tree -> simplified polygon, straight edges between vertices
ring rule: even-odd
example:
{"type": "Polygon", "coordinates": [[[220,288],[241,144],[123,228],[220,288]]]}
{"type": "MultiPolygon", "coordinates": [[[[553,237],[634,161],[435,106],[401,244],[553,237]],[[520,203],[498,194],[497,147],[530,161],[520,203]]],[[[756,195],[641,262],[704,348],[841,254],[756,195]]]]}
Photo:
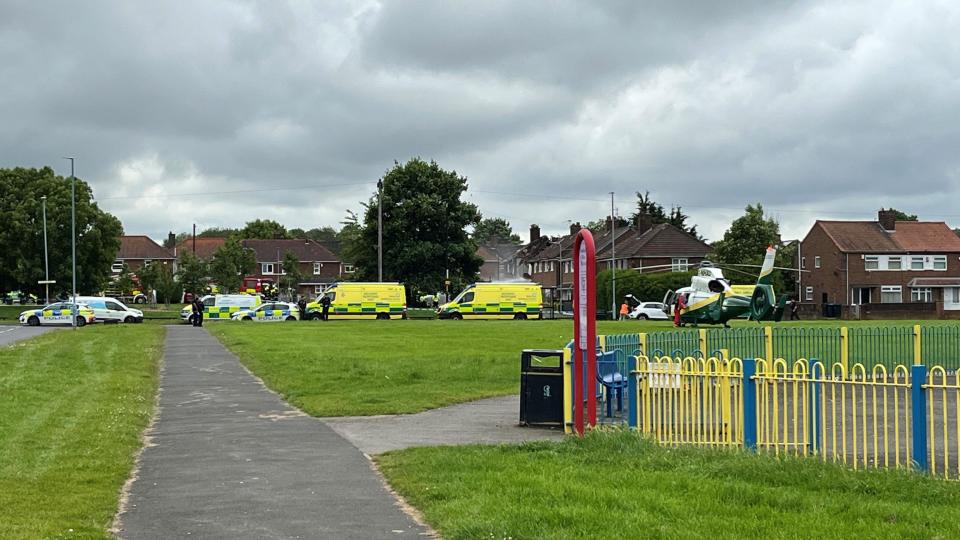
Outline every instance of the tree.
{"type": "MultiPolygon", "coordinates": [[[[592,221],[587,223],[586,228],[595,234],[603,234],[607,229],[609,225],[609,215],[592,221]]],[[[630,226],[630,221],[620,216],[616,216],[616,225],[617,229],[621,229],[630,226]]]]}
{"type": "MultiPolygon", "coordinates": [[[[46,210],[50,279],[57,281],[56,288],[62,291],[70,290],[72,275],[71,250],[71,179],[56,175],[50,167],[0,169],[0,282],[0,291],[21,290],[42,295],[42,288],[36,282],[45,279],[42,204],[41,197],[46,196],[46,210]]],[[[120,237],[123,233],[122,225],[116,217],[100,209],[93,199],[92,190],[86,182],[76,178],[77,288],[81,294],[103,290],[111,275],[111,266],[120,248],[120,237]]]]}
{"type": "Polygon", "coordinates": [[[327,226],[318,228],[314,228],[307,230],[297,228],[289,230],[289,236],[293,238],[302,239],[307,239],[322,243],[330,243],[338,241],[338,233],[333,227],[327,226]]]}
{"type": "MultiPolygon", "coordinates": [[[[479,225],[480,215],[475,205],[462,201],[461,197],[467,188],[467,179],[452,171],[442,170],[436,162],[415,158],[402,165],[398,163],[383,176],[383,259],[384,279],[402,281],[411,297],[421,291],[443,291],[446,272],[450,272],[451,290],[475,279],[482,262],[476,254],[476,245],[466,232],[466,227],[479,225]]],[[[358,279],[377,280],[377,244],[378,216],[377,193],[364,206],[362,224],[358,219],[356,231],[341,230],[345,259],[354,263],[358,279]]]]}
{"type": "Polygon", "coordinates": [[[283,273],[280,278],[280,287],[285,290],[293,296],[295,296],[299,283],[303,280],[303,276],[300,270],[300,262],[294,253],[287,251],[282,262],[282,269],[283,273]]]}
{"type": "Polygon", "coordinates": [[[287,239],[291,237],[284,226],[277,222],[272,220],[264,220],[258,219],[253,221],[246,223],[245,227],[238,232],[240,239],[287,239]]]}
{"type": "Polygon", "coordinates": [[[120,295],[125,295],[130,294],[135,287],[133,276],[127,264],[123,262],[120,272],[113,283],[113,287],[118,291],[120,295]]]}
{"type": "Polygon", "coordinates": [[[254,269],[256,262],[254,253],[242,247],[238,239],[234,237],[229,239],[217,249],[211,260],[209,270],[211,278],[218,284],[223,292],[234,292],[239,290],[241,285],[243,276],[250,273],[254,269]]]}
{"type": "MultiPolygon", "coordinates": [[[[772,245],[779,247],[775,262],[777,266],[789,268],[793,266],[792,254],[796,248],[781,248],[779,225],[772,217],[765,216],[762,205],[758,203],[754,206],[749,204],[745,209],[745,214],[734,221],[724,235],[723,239],[714,244],[713,260],[721,265],[755,265],[755,268],[747,267],[733,267],[724,273],[734,282],[749,284],[754,283],[765,255],[767,247],[772,245]]],[[[777,292],[792,293],[795,291],[787,284],[794,282],[794,276],[786,278],[783,272],[773,272],[773,287],[777,292]]]]}
{"type": "Polygon", "coordinates": [[[907,214],[897,209],[891,207],[889,210],[895,214],[895,221],[918,221],[918,215],[907,214]]]}
{"type": "Polygon", "coordinates": [[[472,238],[478,245],[497,244],[509,243],[515,245],[521,245],[521,240],[518,234],[513,233],[510,223],[506,220],[502,218],[487,218],[481,220],[474,228],[472,238]]]}
{"type": "Polygon", "coordinates": [[[180,254],[180,260],[176,274],[176,278],[184,291],[198,294],[203,291],[209,281],[209,269],[206,263],[188,251],[180,254]]]}
{"type": "Polygon", "coordinates": [[[145,292],[150,289],[156,290],[157,296],[157,302],[168,304],[181,300],[182,287],[177,282],[169,264],[155,263],[146,266],[142,268],[139,275],[141,283],[145,292]]]}
{"type": "Polygon", "coordinates": [[[668,223],[703,241],[703,239],[696,230],[697,226],[687,224],[689,216],[683,213],[681,206],[672,207],[669,213],[665,212],[664,207],[653,200],[648,191],[643,193],[636,192],[637,200],[637,211],[631,216],[635,221],[639,215],[646,215],[650,217],[652,226],[663,223],[668,223]]]}

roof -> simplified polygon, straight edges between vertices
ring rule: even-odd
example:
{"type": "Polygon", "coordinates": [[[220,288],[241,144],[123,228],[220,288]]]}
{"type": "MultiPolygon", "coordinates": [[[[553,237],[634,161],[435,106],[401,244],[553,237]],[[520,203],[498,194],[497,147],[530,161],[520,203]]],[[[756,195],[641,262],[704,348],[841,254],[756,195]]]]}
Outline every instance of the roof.
{"type": "Polygon", "coordinates": [[[907,286],[911,288],[922,287],[929,287],[933,288],[937,287],[956,287],[960,286],[960,277],[955,277],[951,278],[914,278],[908,282],[907,286]]]}
{"type": "Polygon", "coordinates": [[[657,257],[675,257],[679,256],[696,257],[705,257],[713,250],[709,245],[686,232],[671,224],[664,223],[653,226],[642,234],[636,234],[636,229],[631,229],[634,233],[617,243],[617,253],[626,258],[657,257]]]}
{"type": "MultiPolygon", "coordinates": [[[[217,249],[224,245],[227,240],[225,237],[195,237],[196,244],[195,255],[201,259],[208,260],[212,258],[217,249]]],[[[188,252],[194,253],[194,238],[188,238],[176,246],[177,254],[182,254],[188,252]]]]}
{"type": "Polygon", "coordinates": [[[150,238],[144,235],[125,235],[120,237],[121,245],[116,259],[130,260],[137,259],[173,259],[174,255],[170,251],[158,244],[150,238]]]}
{"type": "Polygon", "coordinates": [[[307,239],[271,239],[267,240],[253,239],[251,240],[242,240],[241,244],[245,247],[253,250],[257,261],[275,261],[284,257],[287,252],[293,253],[300,262],[340,262],[339,258],[318,242],[307,239]]]}
{"type": "Polygon", "coordinates": [[[813,227],[820,227],[842,252],[870,253],[951,252],[960,252],[960,238],[943,222],[931,222],[897,221],[893,231],[885,231],[877,221],[831,221],[817,220],[813,227]]]}

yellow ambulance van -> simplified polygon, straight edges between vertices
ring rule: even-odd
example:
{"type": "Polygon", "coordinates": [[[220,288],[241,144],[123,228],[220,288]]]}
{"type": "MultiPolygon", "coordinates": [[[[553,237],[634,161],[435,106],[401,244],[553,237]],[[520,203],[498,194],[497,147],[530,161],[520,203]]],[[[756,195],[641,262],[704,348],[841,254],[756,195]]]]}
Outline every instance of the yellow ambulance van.
{"type": "Polygon", "coordinates": [[[542,290],[540,285],[530,282],[492,283],[478,283],[470,285],[452,301],[438,308],[438,317],[442,319],[540,319],[542,312],[542,290]]]}
{"type": "Polygon", "coordinates": [[[327,289],[322,297],[313,302],[307,304],[305,318],[313,320],[321,320],[323,309],[321,299],[326,296],[329,300],[328,318],[333,319],[398,319],[404,317],[406,310],[406,299],[404,285],[397,283],[340,282],[332,285],[327,289]]]}

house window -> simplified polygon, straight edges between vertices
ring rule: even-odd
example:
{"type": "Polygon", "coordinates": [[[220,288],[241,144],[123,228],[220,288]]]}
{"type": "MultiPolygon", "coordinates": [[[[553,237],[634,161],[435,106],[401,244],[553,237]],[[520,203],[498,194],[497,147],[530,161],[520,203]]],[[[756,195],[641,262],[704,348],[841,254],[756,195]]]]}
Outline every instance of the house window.
{"type": "Polygon", "coordinates": [[[124,261],[118,260],[113,263],[111,267],[111,271],[114,273],[118,273],[122,271],[123,267],[123,262],[124,261]]]}
{"type": "Polygon", "coordinates": [[[343,268],[344,273],[354,273],[354,265],[350,264],[345,264],[344,263],[343,268]]]}
{"type": "Polygon", "coordinates": [[[952,303],[959,304],[960,304],[960,287],[949,288],[950,292],[950,296],[952,300],[952,303]]]}
{"type": "Polygon", "coordinates": [[[888,267],[887,265],[888,270],[902,270],[902,257],[898,256],[890,256],[888,259],[888,267]]]}
{"type": "Polygon", "coordinates": [[[921,255],[920,257],[910,257],[910,270],[924,270],[924,259],[921,255]]]}
{"type": "Polygon", "coordinates": [[[819,256],[815,256],[814,264],[817,269],[821,268],[821,257],[819,256]]]}
{"type": "Polygon", "coordinates": [[[315,296],[319,297],[323,292],[323,286],[319,285],[318,285],[314,287],[314,292],[315,296]]]}
{"type": "Polygon", "coordinates": [[[813,301],[814,290],[812,286],[807,286],[805,289],[805,301],[813,301]]]}
{"type": "Polygon", "coordinates": [[[146,267],[150,265],[153,261],[150,259],[145,259],[143,263],[143,267],[146,267]]]}
{"type": "Polygon", "coordinates": [[[313,274],[318,276],[321,272],[322,267],[322,263],[317,262],[313,262],[313,274]]]}
{"type": "Polygon", "coordinates": [[[806,267],[805,261],[805,257],[801,257],[801,269],[805,269],[806,267]]]}
{"type": "Polygon", "coordinates": [[[902,303],[902,286],[881,286],[881,303],[902,303]]]}
{"type": "Polygon", "coordinates": [[[261,263],[261,274],[263,275],[267,275],[274,274],[274,263],[261,263]]]}
{"type": "Polygon", "coordinates": [[[947,260],[946,256],[933,256],[933,270],[947,270],[947,260]]]}
{"type": "Polygon", "coordinates": [[[688,258],[671,258],[671,272],[686,272],[688,269],[688,258]]]}
{"type": "Polygon", "coordinates": [[[877,270],[879,267],[879,256],[867,256],[864,258],[865,264],[865,270],[877,270]]]}
{"type": "Polygon", "coordinates": [[[914,302],[926,302],[928,303],[933,301],[933,295],[932,288],[926,287],[922,287],[920,288],[913,288],[911,292],[911,300],[914,302]]]}

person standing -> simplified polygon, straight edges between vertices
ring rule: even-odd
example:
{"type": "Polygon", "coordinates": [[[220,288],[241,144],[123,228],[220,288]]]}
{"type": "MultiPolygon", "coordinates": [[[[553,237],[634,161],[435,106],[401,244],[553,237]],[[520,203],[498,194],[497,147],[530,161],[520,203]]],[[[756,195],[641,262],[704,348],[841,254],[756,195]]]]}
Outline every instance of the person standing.
{"type": "Polygon", "coordinates": [[[791,301],[791,308],[790,319],[791,321],[796,320],[800,320],[799,315],[799,303],[796,298],[791,301]]]}
{"type": "Polygon", "coordinates": [[[192,298],[190,302],[191,308],[192,313],[190,319],[191,325],[195,327],[198,326],[197,318],[201,315],[198,311],[197,302],[196,298],[192,298]]]}
{"type": "Polygon", "coordinates": [[[674,323],[676,327],[681,327],[681,314],[682,310],[686,308],[685,300],[683,294],[677,294],[676,304],[674,308],[674,323]]]}
{"type": "Polygon", "coordinates": [[[194,302],[195,322],[197,327],[202,327],[203,323],[204,313],[204,304],[200,298],[196,298],[194,302]]]}
{"type": "Polygon", "coordinates": [[[619,312],[619,320],[622,321],[626,320],[628,317],[629,310],[627,303],[625,302],[621,304],[619,312]]]}
{"type": "Polygon", "coordinates": [[[300,316],[300,320],[307,320],[306,313],[307,307],[307,303],[305,298],[301,296],[298,301],[297,304],[299,310],[300,316]]]}
{"type": "Polygon", "coordinates": [[[324,321],[328,321],[329,315],[329,310],[331,302],[329,295],[326,294],[325,293],[320,302],[322,307],[322,312],[321,319],[324,321]]]}

